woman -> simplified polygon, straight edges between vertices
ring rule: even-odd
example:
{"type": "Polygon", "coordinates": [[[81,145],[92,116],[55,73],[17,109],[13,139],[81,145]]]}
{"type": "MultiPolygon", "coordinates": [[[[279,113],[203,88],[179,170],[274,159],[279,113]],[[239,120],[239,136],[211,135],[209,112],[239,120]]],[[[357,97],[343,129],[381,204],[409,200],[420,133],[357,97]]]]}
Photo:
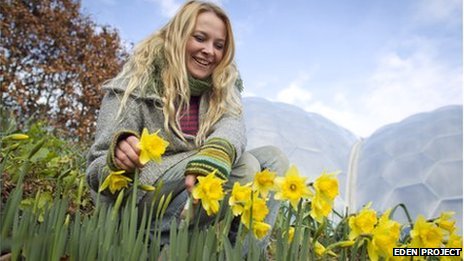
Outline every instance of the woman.
{"type": "MultiPolygon", "coordinates": [[[[87,175],[88,182],[94,191],[98,191],[100,181],[105,179],[110,171],[125,170],[125,175],[131,176],[138,168],[140,184],[154,185],[162,181],[162,193],[172,193],[172,200],[165,214],[163,230],[168,230],[171,219],[178,219],[199,175],[205,176],[215,170],[218,177],[226,180],[225,189],[230,189],[237,180],[242,184],[252,181],[255,173],[267,167],[282,176],[288,167],[288,159],[275,147],[264,147],[245,152],[246,140],[240,93],[243,88],[234,61],[235,46],[230,22],[223,10],[214,4],[195,1],[191,1],[186,3],[172,19],[162,28],[136,46],[134,51],[125,65],[122,72],[104,86],[106,93],[103,99],[98,120],[95,142],[89,151],[87,175]],[[140,150],[138,146],[140,134],[145,127],[151,132],[161,130],[158,134],[169,142],[161,163],[148,162],[145,166],[139,162],[140,150]]],[[[138,196],[139,206],[149,205],[154,194],[141,191],[138,196]]],[[[270,210],[267,221],[272,224],[277,211],[278,205],[269,200],[270,210]]],[[[101,197],[106,201],[112,201],[117,196],[108,191],[103,191],[101,197]]]]}

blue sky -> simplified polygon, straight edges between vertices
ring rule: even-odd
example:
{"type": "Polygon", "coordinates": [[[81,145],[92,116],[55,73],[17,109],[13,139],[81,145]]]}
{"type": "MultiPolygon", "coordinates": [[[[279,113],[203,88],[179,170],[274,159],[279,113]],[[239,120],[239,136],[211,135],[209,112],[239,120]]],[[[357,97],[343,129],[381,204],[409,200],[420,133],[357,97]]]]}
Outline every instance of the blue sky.
{"type": "MultiPolygon", "coordinates": [[[[215,2],[222,6],[231,18],[237,44],[236,60],[245,84],[245,96],[258,96],[271,100],[293,104],[307,111],[318,113],[362,137],[367,137],[383,125],[399,121],[413,114],[431,110],[450,104],[462,104],[462,57],[462,0],[327,0],[323,1],[307,0],[224,0],[215,2]]],[[[123,40],[129,43],[137,43],[167,22],[184,1],[164,0],[82,0],[82,11],[99,24],[109,25],[118,29],[123,40]]]]}

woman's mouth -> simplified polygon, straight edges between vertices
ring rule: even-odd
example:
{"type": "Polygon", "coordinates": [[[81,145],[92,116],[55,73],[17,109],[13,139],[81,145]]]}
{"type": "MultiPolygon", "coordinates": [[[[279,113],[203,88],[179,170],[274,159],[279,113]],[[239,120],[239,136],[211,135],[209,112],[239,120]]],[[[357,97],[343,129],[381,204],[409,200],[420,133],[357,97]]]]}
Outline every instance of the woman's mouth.
{"type": "Polygon", "coordinates": [[[195,57],[193,57],[193,60],[198,64],[201,66],[206,67],[210,65],[212,63],[209,61],[201,58],[195,57]]]}

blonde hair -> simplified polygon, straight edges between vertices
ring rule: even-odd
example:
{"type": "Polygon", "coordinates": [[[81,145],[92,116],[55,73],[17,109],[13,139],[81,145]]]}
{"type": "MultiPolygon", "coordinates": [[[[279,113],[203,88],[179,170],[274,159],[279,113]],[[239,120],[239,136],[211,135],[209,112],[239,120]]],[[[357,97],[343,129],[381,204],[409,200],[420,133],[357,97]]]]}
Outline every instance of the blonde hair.
{"type": "Polygon", "coordinates": [[[186,141],[180,128],[180,120],[182,108],[188,108],[190,93],[186,63],[186,45],[188,39],[194,31],[198,15],[205,12],[213,12],[224,22],[226,29],[226,40],[223,57],[212,73],[213,88],[209,96],[209,105],[205,116],[200,119],[198,132],[194,142],[198,147],[203,143],[215,123],[225,114],[238,115],[242,114],[239,93],[234,89],[238,74],[234,61],[235,47],[230,20],[221,8],[212,3],[197,1],[190,1],[185,3],[173,18],[162,28],[135,46],[133,53],[129,58],[122,70],[109,84],[123,82],[127,86],[117,115],[120,116],[127,102],[128,98],[136,89],[140,89],[140,93],[145,93],[148,89],[163,99],[164,129],[169,134],[176,133],[182,140],[186,141]],[[157,80],[155,75],[161,75],[161,81],[157,80]],[[165,61],[162,65],[158,64],[154,61],[165,61]]]}

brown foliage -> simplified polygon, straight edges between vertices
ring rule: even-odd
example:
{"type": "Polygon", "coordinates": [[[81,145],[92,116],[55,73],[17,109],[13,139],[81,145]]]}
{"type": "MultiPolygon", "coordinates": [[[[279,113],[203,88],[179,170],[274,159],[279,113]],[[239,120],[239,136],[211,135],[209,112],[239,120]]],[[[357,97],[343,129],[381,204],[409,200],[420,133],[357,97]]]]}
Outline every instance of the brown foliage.
{"type": "Polygon", "coordinates": [[[9,111],[14,111],[17,118],[23,122],[31,117],[35,119],[46,120],[53,126],[62,130],[69,137],[76,137],[83,142],[92,139],[95,126],[95,121],[102,96],[100,91],[101,85],[104,81],[116,75],[128,55],[122,45],[117,31],[107,26],[98,26],[87,17],[79,12],[81,2],[73,0],[5,0],[0,6],[0,78],[2,103],[9,111]]]}

